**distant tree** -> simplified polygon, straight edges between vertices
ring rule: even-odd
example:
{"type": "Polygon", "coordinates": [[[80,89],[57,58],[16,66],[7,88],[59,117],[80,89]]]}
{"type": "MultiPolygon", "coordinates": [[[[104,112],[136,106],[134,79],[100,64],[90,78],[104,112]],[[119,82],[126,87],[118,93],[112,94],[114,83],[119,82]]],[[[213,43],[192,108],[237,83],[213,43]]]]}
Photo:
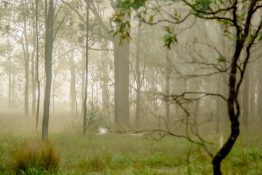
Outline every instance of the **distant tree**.
{"type": "Polygon", "coordinates": [[[54,32],[53,34],[54,28],[53,29],[54,23],[54,2],[53,0],[49,0],[49,2],[46,1],[48,0],[45,0],[46,15],[45,20],[45,69],[46,81],[45,88],[44,107],[43,113],[42,132],[42,140],[44,141],[48,139],[48,133],[50,109],[50,103],[52,76],[52,56],[53,50],[54,32]]]}
{"type": "Polygon", "coordinates": [[[141,88],[142,84],[141,79],[140,60],[141,54],[141,21],[139,21],[138,28],[137,36],[136,49],[136,56],[135,54],[136,60],[135,64],[136,80],[136,103],[135,116],[135,120],[136,126],[139,130],[140,127],[141,119],[140,113],[141,115],[141,88]]]}
{"type": "MultiPolygon", "coordinates": [[[[165,94],[168,96],[170,96],[170,81],[171,69],[171,65],[170,67],[171,63],[171,54],[167,49],[166,58],[166,66],[165,75],[166,73],[165,78],[165,94]]],[[[166,123],[169,124],[170,122],[170,103],[171,102],[167,101],[165,103],[166,116],[165,114],[166,119],[166,123]]]]}
{"type": "Polygon", "coordinates": [[[35,112],[36,118],[36,120],[35,127],[37,131],[38,129],[39,118],[40,104],[41,89],[40,87],[39,70],[39,63],[40,55],[39,38],[39,0],[35,0],[35,45],[36,51],[35,68],[35,75],[34,80],[36,81],[37,85],[37,89],[36,106],[36,114],[35,112]]]}
{"type": "Polygon", "coordinates": [[[69,56],[70,77],[70,96],[71,110],[71,114],[72,116],[76,116],[77,114],[77,106],[76,89],[75,85],[76,83],[76,74],[74,58],[74,52],[72,52],[70,58],[69,56]]]}
{"type": "Polygon", "coordinates": [[[31,53],[33,53],[33,51],[30,51],[31,42],[30,41],[30,27],[31,29],[30,23],[32,18],[31,17],[30,10],[31,10],[28,4],[29,3],[25,1],[18,3],[18,7],[17,9],[19,13],[16,20],[21,26],[23,35],[22,34],[21,44],[23,52],[24,64],[24,77],[25,81],[24,92],[24,112],[26,117],[29,113],[29,87],[30,75],[29,77],[30,67],[31,53]]]}
{"type": "Polygon", "coordinates": [[[101,61],[102,59],[100,66],[102,67],[99,69],[103,70],[99,73],[101,73],[100,77],[101,81],[102,97],[102,105],[103,115],[108,118],[110,115],[110,94],[109,90],[110,74],[110,70],[109,70],[111,66],[109,65],[111,64],[108,56],[109,56],[108,42],[105,40],[103,40],[101,44],[101,49],[104,49],[104,51],[102,51],[101,57],[101,61]]]}
{"type": "Polygon", "coordinates": [[[25,93],[24,98],[25,96],[24,108],[25,116],[29,115],[28,114],[29,102],[29,71],[30,59],[29,44],[27,30],[28,30],[27,25],[26,17],[24,15],[24,19],[23,24],[24,22],[23,37],[22,46],[24,54],[25,70],[25,93]]]}
{"type": "Polygon", "coordinates": [[[88,71],[89,53],[89,25],[90,27],[89,16],[90,4],[89,0],[85,0],[86,9],[85,24],[85,33],[86,31],[85,38],[85,74],[84,72],[85,77],[84,88],[84,92],[83,111],[83,134],[85,135],[87,131],[87,96],[88,78],[88,71]]]}
{"type": "MultiPolygon", "coordinates": [[[[239,122],[240,111],[241,111],[238,98],[239,92],[247,67],[249,61],[253,56],[251,51],[255,44],[259,42],[262,38],[262,20],[261,16],[262,2],[261,0],[254,0],[242,1],[238,0],[226,1],[189,0],[173,1],[173,0],[162,2],[143,0],[126,0],[117,2],[118,11],[115,14],[113,20],[117,23],[115,30],[122,40],[130,37],[130,24],[129,19],[133,11],[135,11],[138,18],[148,24],[153,25],[161,23],[172,24],[181,24],[194,19],[212,20],[217,22],[225,28],[223,35],[228,36],[232,41],[234,43],[231,55],[228,59],[223,54],[218,61],[221,62],[229,62],[228,67],[228,94],[227,99],[220,94],[205,94],[219,96],[225,100],[227,104],[228,119],[230,120],[230,134],[226,141],[218,152],[212,157],[213,171],[213,175],[221,175],[221,164],[233,147],[240,133],[239,122]],[[168,12],[167,10],[166,5],[168,5],[168,12]],[[171,6],[173,8],[170,12],[171,6]]],[[[166,33],[163,38],[165,47],[171,49],[173,43],[177,42],[175,30],[169,26],[164,28],[166,33]]],[[[173,95],[172,100],[176,101],[180,98],[185,96],[186,92],[179,96],[173,95]]]]}
{"type": "Polygon", "coordinates": [[[243,106],[242,113],[242,123],[244,127],[244,130],[245,128],[248,132],[248,125],[250,121],[249,121],[250,119],[249,118],[251,113],[250,108],[251,110],[251,106],[250,101],[251,103],[250,94],[251,94],[250,91],[251,87],[250,89],[250,70],[249,67],[246,71],[244,78],[245,78],[243,82],[242,100],[242,108],[243,106]]]}
{"type": "Polygon", "coordinates": [[[63,0],[61,1],[65,4],[72,10],[76,13],[80,21],[80,30],[83,30],[84,32],[84,37],[81,36],[80,38],[86,38],[84,39],[85,41],[84,45],[82,48],[82,54],[83,56],[82,63],[82,109],[83,125],[82,129],[83,135],[85,135],[87,131],[87,106],[88,96],[87,92],[88,84],[88,70],[89,64],[88,66],[89,60],[89,50],[90,34],[89,36],[90,28],[90,3],[92,3],[88,0],[80,1],[81,5],[82,3],[84,8],[84,12],[82,13],[76,8],[78,7],[74,7],[74,5],[69,2],[63,0]]]}

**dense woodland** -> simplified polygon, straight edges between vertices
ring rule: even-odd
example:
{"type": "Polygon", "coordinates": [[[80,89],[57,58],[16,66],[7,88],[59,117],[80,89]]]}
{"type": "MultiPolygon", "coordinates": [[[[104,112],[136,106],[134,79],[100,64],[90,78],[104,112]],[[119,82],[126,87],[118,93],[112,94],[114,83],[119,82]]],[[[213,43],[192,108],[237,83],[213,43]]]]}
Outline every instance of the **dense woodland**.
{"type": "Polygon", "coordinates": [[[0,174],[21,174],[25,175],[46,174],[87,174],[156,175],[197,174],[258,175],[262,175],[262,141],[261,137],[262,111],[262,73],[260,68],[262,64],[262,0],[99,0],[0,0],[0,174]]]}

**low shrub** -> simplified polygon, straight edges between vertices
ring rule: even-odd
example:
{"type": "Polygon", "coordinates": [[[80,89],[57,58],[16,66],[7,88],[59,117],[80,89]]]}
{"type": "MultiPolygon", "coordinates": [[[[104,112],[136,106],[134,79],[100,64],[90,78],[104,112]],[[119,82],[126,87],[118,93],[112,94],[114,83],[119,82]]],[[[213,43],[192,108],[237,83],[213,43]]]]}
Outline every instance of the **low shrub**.
{"type": "Polygon", "coordinates": [[[11,155],[11,156],[10,160],[8,164],[11,169],[17,174],[27,174],[31,171],[33,170],[42,171],[52,171],[56,169],[58,167],[59,163],[59,155],[55,148],[52,144],[48,143],[32,142],[27,142],[14,151],[11,155]]]}

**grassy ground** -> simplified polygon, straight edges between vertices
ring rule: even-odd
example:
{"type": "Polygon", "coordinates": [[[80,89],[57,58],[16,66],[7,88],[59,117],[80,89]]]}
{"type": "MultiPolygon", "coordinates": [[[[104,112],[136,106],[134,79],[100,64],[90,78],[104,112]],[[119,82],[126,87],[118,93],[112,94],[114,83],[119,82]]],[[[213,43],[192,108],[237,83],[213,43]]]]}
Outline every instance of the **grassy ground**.
{"type": "MultiPolygon", "coordinates": [[[[185,174],[200,175],[211,174],[210,158],[198,147],[193,147],[189,161],[187,155],[190,146],[186,142],[169,137],[157,142],[139,137],[120,135],[110,135],[90,136],[84,137],[75,135],[52,135],[51,139],[59,153],[61,161],[58,170],[52,174],[83,175],[93,174],[102,175],[106,174],[119,175],[181,175],[185,174]]],[[[238,142],[236,146],[227,159],[223,164],[223,171],[228,175],[262,175],[262,156],[261,143],[251,139],[248,144],[238,142]]],[[[3,137],[2,135],[0,149],[0,174],[12,174],[7,163],[10,159],[12,151],[22,143],[24,139],[13,137],[3,137]]],[[[28,139],[36,139],[34,138],[25,138],[28,139]]],[[[39,172],[36,174],[44,174],[39,172]]],[[[49,172],[45,174],[51,174],[49,172]]]]}
{"type": "MultiPolygon", "coordinates": [[[[50,134],[50,139],[60,156],[59,168],[54,171],[44,172],[34,168],[26,173],[29,175],[47,175],[51,174],[56,175],[189,175],[205,175],[212,174],[211,160],[203,150],[196,146],[192,147],[189,158],[188,155],[191,145],[186,141],[172,137],[167,137],[159,141],[149,139],[144,136],[135,136],[119,134],[93,135],[82,136],[73,132],[66,132],[62,133],[54,133],[50,134]]],[[[262,175],[262,139],[258,136],[241,137],[227,159],[223,163],[223,171],[225,175],[262,175]]],[[[7,175],[14,174],[10,168],[9,163],[12,158],[13,151],[22,146],[25,141],[31,140],[38,140],[39,136],[34,135],[29,126],[28,132],[23,132],[17,128],[19,132],[14,132],[14,128],[5,129],[0,135],[0,174],[7,175]]],[[[5,126],[0,124],[2,128],[5,126]]]]}

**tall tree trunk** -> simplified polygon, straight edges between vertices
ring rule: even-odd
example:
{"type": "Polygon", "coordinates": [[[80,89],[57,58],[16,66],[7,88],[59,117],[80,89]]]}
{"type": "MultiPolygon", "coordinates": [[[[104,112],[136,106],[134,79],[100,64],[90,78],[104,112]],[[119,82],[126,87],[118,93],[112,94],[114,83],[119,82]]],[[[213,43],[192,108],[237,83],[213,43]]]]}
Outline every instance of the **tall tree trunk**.
{"type": "MultiPolygon", "coordinates": [[[[171,74],[170,65],[171,65],[170,60],[170,53],[171,52],[167,51],[166,56],[166,69],[165,84],[165,93],[168,97],[170,94],[170,72],[171,74]]],[[[169,101],[166,101],[165,104],[166,120],[167,127],[169,125],[170,121],[170,105],[169,101]]]]}
{"type": "Polygon", "coordinates": [[[15,107],[15,79],[14,70],[13,72],[12,75],[13,73],[12,80],[12,106],[15,107]]]}
{"type": "Polygon", "coordinates": [[[53,81],[52,82],[53,88],[51,88],[51,92],[52,96],[51,94],[52,103],[51,101],[52,107],[52,115],[55,116],[55,96],[56,88],[55,90],[56,85],[56,81],[57,73],[54,73],[53,76],[53,81]]]}
{"type": "Polygon", "coordinates": [[[71,114],[72,116],[76,116],[76,96],[75,81],[75,64],[73,58],[74,60],[74,56],[73,51],[71,57],[69,57],[70,69],[70,77],[71,75],[70,79],[71,77],[70,84],[70,96],[71,110],[71,114]]]}
{"type": "MultiPolygon", "coordinates": [[[[36,44],[36,40],[33,40],[33,50],[31,56],[31,79],[32,91],[31,89],[32,97],[32,116],[35,116],[36,112],[36,85],[37,81],[36,83],[35,68],[35,60],[36,44]]],[[[33,28],[33,38],[35,39],[37,34],[36,33],[36,32],[33,28]]],[[[33,18],[32,22],[33,20],[33,25],[34,27],[36,22],[33,18]]],[[[32,7],[34,4],[34,2],[32,2],[32,7]]]]}
{"type": "Polygon", "coordinates": [[[22,42],[24,55],[25,67],[25,86],[24,103],[24,108],[25,116],[28,116],[29,99],[29,58],[30,60],[29,55],[29,46],[27,32],[27,22],[25,18],[24,20],[24,29],[23,33],[24,41],[22,42]]]}
{"type": "Polygon", "coordinates": [[[39,71],[39,42],[38,25],[38,6],[39,0],[36,0],[35,5],[36,3],[36,12],[35,19],[36,17],[35,21],[36,21],[35,27],[36,39],[36,54],[35,71],[35,77],[36,75],[35,79],[37,83],[37,92],[36,109],[36,120],[35,127],[37,132],[38,128],[39,118],[40,102],[40,98],[41,92],[40,88],[39,71]]]}
{"type": "Polygon", "coordinates": [[[12,78],[11,63],[11,58],[9,58],[8,61],[8,109],[10,110],[12,106],[12,78]]]}
{"type": "Polygon", "coordinates": [[[120,43],[118,38],[115,38],[114,43],[114,57],[115,75],[114,73],[115,79],[115,83],[114,81],[115,87],[115,98],[114,102],[115,102],[114,106],[115,112],[115,122],[118,127],[120,127],[120,129],[124,129],[129,126],[130,119],[129,118],[129,45],[128,41],[124,41],[120,43]]]}
{"type": "Polygon", "coordinates": [[[35,65],[34,57],[33,59],[32,57],[33,61],[32,59],[32,73],[31,71],[32,75],[32,115],[35,116],[36,112],[36,88],[35,73],[35,66],[34,67],[33,65],[35,65]]]}
{"type": "MultiPolygon", "coordinates": [[[[35,28],[36,24],[36,20],[33,18],[32,17],[33,25],[33,49],[31,57],[31,78],[32,92],[31,90],[32,94],[32,116],[35,116],[36,114],[36,88],[37,82],[36,77],[35,73],[36,75],[35,63],[36,59],[35,61],[36,45],[36,39],[35,39],[37,34],[35,28]]],[[[34,2],[32,2],[32,7],[34,4],[34,2]]],[[[37,10],[39,9],[35,9],[37,14],[37,10]]],[[[37,1],[36,3],[38,3],[37,1]]]]}
{"type": "Polygon", "coordinates": [[[81,88],[81,116],[84,116],[84,103],[85,87],[85,66],[86,68],[85,64],[86,60],[85,49],[86,48],[82,47],[81,57],[82,57],[81,72],[81,83],[82,81],[81,88]]]}
{"type": "Polygon", "coordinates": [[[243,112],[242,117],[242,121],[244,128],[244,129],[248,129],[248,125],[249,119],[248,120],[250,113],[250,92],[251,94],[250,89],[250,84],[249,69],[247,69],[244,77],[242,96],[243,95],[242,101],[243,99],[242,103],[243,107],[242,105],[243,112]]]}
{"type": "MultiPolygon", "coordinates": [[[[262,114],[261,116],[262,112],[262,106],[261,108],[262,102],[262,77],[261,68],[258,75],[258,79],[257,92],[257,114],[256,114],[260,119],[261,123],[262,121],[262,114]]],[[[258,67],[260,67],[259,65],[258,67]]]]}
{"type": "Polygon", "coordinates": [[[84,90],[84,94],[83,109],[83,135],[86,135],[87,129],[87,96],[88,80],[88,60],[89,48],[89,5],[90,5],[89,1],[86,1],[86,33],[86,39],[85,54],[86,58],[85,59],[85,75],[84,90]]]}
{"type": "Polygon", "coordinates": [[[45,2],[46,13],[45,24],[46,28],[45,35],[45,68],[46,82],[45,89],[44,108],[43,113],[42,132],[42,140],[45,141],[48,139],[49,116],[50,102],[50,97],[52,78],[52,61],[53,41],[53,33],[54,13],[54,4],[53,0],[50,0],[49,3],[48,3],[47,0],[45,2]],[[47,8],[47,4],[48,4],[48,6],[47,8]]]}
{"type": "Polygon", "coordinates": [[[32,53],[31,60],[31,78],[32,84],[31,82],[32,88],[32,115],[35,116],[36,108],[36,86],[35,71],[35,43],[34,46],[32,53]]]}
{"type": "Polygon", "coordinates": [[[252,81],[254,85],[254,86],[251,87],[254,88],[250,91],[252,91],[252,97],[251,95],[252,103],[250,104],[252,113],[251,115],[254,118],[249,120],[249,123],[251,123],[251,121],[250,120],[252,120],[257,121],[258,117],[257,113],[258,107],[257,109],[258,105],[257,100],[258,93],[258,89],[259,75],[259,71],[258,67],[260,67],[260,65],[258,65],[258,62],[257,64],[253,66],[252,73],[251,77],[252,77],[251,83],[252,81]]]}
{"type": "MultiPolygon", "coordinates": [[[[129,55],[130,47],[129,42],[125,40],[120,43],[120,38],[116,37],[112,39],[114,47],[114,105],[115,123],[119,128],[120,129],[124,129],[129,126],[130,122],[129,113],[129,55]]],[[[111,1],[111,6],[115,8],[116,2],[116,1],[111,1]]],[[[116,8],[113,9],[116,10],[116,8]]]]}
{"type": "Polygon", "coordinates": [[[109,117],[109,110],[110,112],[109,105],[109,101],[110,95],[108,87],[109,79],[109,68],[108,68],[110,63],[109,62],[108,54],[109,55],[108,51],[106,51],[107,47],[107,42],[105,41],[103,41],[101,48],[106,50],[104,52],[103,50],[101,57],[102,55],[102,68],[101,66],[102,73],[101,77],[102,77],[101,85],[102,91],[102,105],[103,115],[107,117],[109,117]]]}
{"type": "MultiPolygon", "coordinates": [[[[220,99],[218,96],[216,99],[216,109],[217,107],[216,112],[216,134],[219,134],[220,130],[220,127],[219,129],[220,125],[220,112],[219,114],[220,108],[220,99]]],[[[219,89],[220,89],[219,85],[219,81],[218,79],[217,88],[217,93],[219,93],[219,89]]]]}
{"type": "Polygon", "coordinates": [[[140,129],[141,119],[141,114],[140,116],[141,110],[141,79],[140,62],[140,58],[141,40],[141,21],[139,21],[138,30],[137,40],[136,47],[136,61],[135,65],[136,79],[136,86],[137,84],[136,91],[136,103],[135,116],[135,120],[136,128],[139,129],[140,129]]]}

